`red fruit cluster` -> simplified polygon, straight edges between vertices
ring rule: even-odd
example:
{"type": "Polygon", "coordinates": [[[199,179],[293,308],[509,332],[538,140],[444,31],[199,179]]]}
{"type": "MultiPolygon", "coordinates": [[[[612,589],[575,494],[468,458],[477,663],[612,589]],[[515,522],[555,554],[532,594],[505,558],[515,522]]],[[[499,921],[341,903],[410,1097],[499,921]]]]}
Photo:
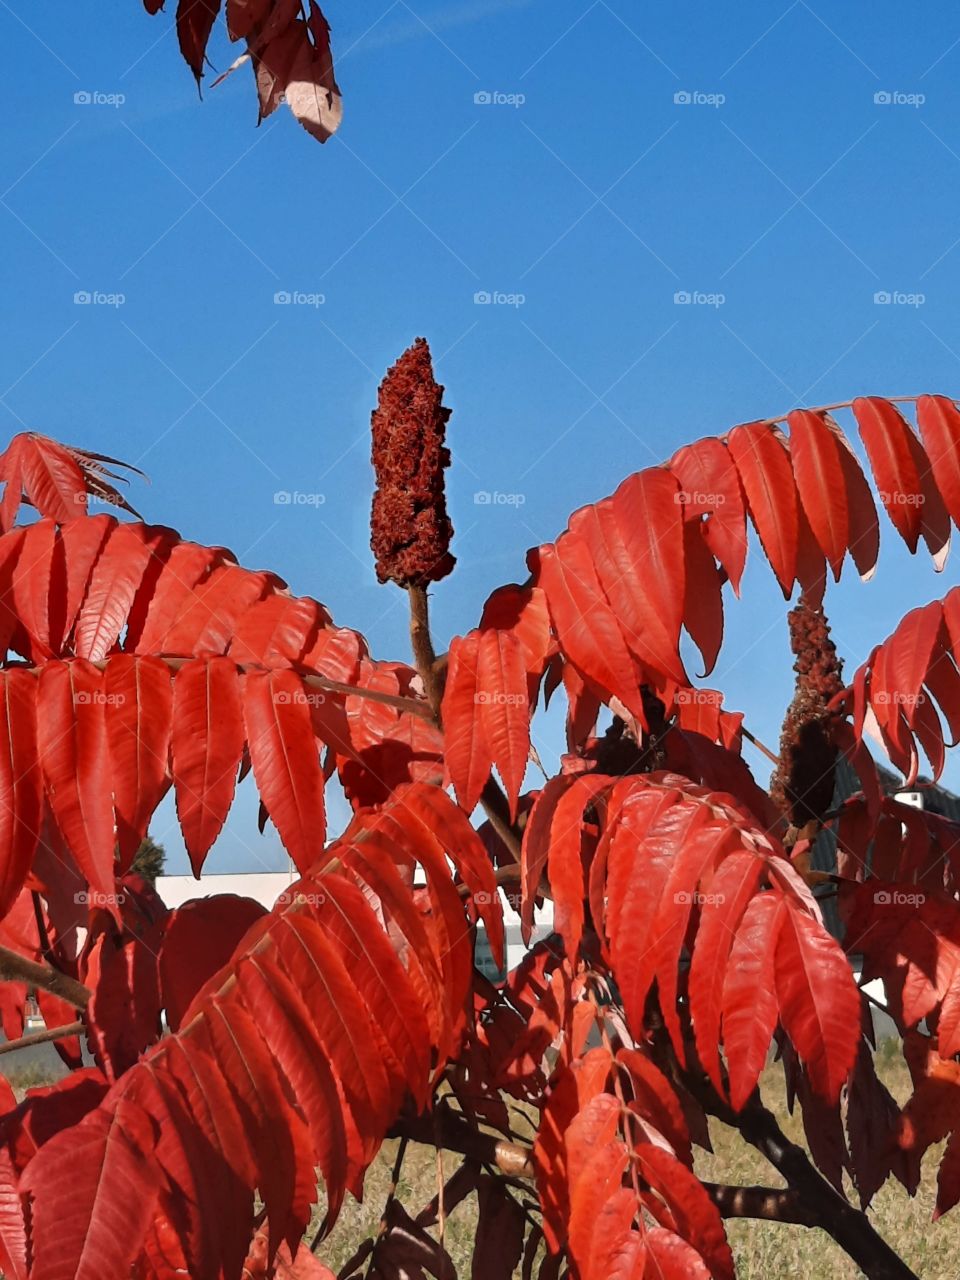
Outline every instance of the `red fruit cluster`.
{"type": "Polygon", "coordinates": [[[389,370],[379,388],[377,409],[372,414],[372,456],[377,485],[372,507],[371,546],[375,556],[378,581],[392,581],[401,586],[420,586],[443,579],[456,563],[448,548],[453,530],[445,507],[444,470],[450,463],[450,453],[444,445],[445,427],[451,411],[441,404],[444,387],[435,382],[429,347],[424,338],[418,338],[389,370]]]}
{"type": "Polygon", "coordinates": [[[842,664],[837,656],[824,613],[801,604],[788,613],[791,649],[796,658],[794,668],[796,675],[795,695],[784,720],[780,746],[780,764],[771,781],[770,793],[775,802],[795,826],[802,826],[813,818],[821,819],[831,805],[834,787],[837,750],[833,740],[827,704],[843,687],[842,664]]]}

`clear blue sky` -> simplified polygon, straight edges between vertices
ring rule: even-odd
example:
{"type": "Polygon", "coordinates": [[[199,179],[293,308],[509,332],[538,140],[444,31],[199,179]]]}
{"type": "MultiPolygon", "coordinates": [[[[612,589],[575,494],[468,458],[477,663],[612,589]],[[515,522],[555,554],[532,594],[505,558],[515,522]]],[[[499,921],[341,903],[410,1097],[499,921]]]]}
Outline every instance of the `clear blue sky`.
{"type": "MultiPolygon", "coordinates": [[[[511,0],[327,4],[346,112],[341,134],[321,148],[282,110],[259,130],[249,67],[199,101],[173,36],[173,8],[151,19],[138,4],[46,6],[0,0],[6,101],[0,178],[5,329],[0,351],[0,411],[8,435],[27,426],[138,463],[153,480],[133,496],[144,515],[200,541],[227,545],[250,567],[270,567],[368,635],[377,656],[406,656],[406,621],[400,593],[376,585],[368,548],[368,420],[381,372],[418,333],[429,337],[453,412],[449,488],[459,567],[434,595],[438,645],[472,625],[489,590],[522,574],[525,547],[556,535],[574,507],[608,493],[627,472],[664,457],[683,442],[751,418],[864,393],[960,392],[960,90],[960,13],[950,4],[703,4],[648,5],[511,0]],[[275,506],[276,490],[324,495],[323,505],[275,506]],[[76,291],[125,295],[123,306],[74,304],[76,291]],[[324,295],[323,305],[275,305],[278,291],[324,295]],[[878,292],[925,295],[922,305],[874,304],[878,292]],[[522,495],[523,503],[476,505],[477,490],[522,495]],[[724,296],[722,305],[674,303],[676,291],[724,296]],[[524,296],[522,304],[473,302],[479,292],[524,296]],[[75,94],[125,97],[121,105],[74,103],[75,94]],[[478,92],[513,99],[477,104],[478,92]]],[[[774,744],[791,684],[780,597],[754,546],[743,602],[728,609],[728,644],[714,679],[758,735],[774,744]]],[[[850,670],[908,607],[943,594],[958,578],[955,558],[940,577],[900,551],[884,523],[879,576],[829,592],[826,607],[850,670]]],[[[224,871],[280,864],[276,836],[256,834],[253,794],[245,796],[208,866],[224,871]]],[[[165,809],[153,825],[176,871],[186,867],[165,809]]],[[[553,715],[538,738],[548,761],[561,746],[553,715]]],[[[210,49],[219,70],[235,56],[221,28],[210,49]]]]}

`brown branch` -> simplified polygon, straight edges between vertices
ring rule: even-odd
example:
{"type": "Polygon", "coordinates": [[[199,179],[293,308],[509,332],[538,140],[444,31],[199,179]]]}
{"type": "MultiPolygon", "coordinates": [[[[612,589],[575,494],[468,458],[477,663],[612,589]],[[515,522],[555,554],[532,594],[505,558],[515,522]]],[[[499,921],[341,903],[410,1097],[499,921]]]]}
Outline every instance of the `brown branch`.
{"type": "Polygon", "coordinates": [[[772,1113],[763,1105],[758,1090],[739,1114],[718,1096],[706,1078],[681,1069],[683,1081],[705,1109],[728,1125],[737,1129],[747,1141],[763,1154],[785,1179],[799,1209],[811,1217],[811,1223],[826,1231],[860,1267],[869,1280],[918,1280],[917,1276],[876,1231],[866,1214],[855,1207],[826,1180],[811,1162],[806,1152],[787,1138],[772,1113]]]}
{"type": "Polygon", "coordinates": [[[407,589],[410,606],[410,633],[415,665],[423,683],[425,693],[435,718],[439,721],[443,688],[441,676],[436,667],[436,656],[430,634],[428,597],[425,587],[417,585],[408,585],[407,589]]]}
{"type": "Polygon", "coordinates": [[[84,1022],[78,1021],[54,1028],[27,1034],[15,1040],[0,1043],[0,1055],[36,1045],[51,1042],[84,1032],[84,1022]]]}
{"type": "Polygon", "coordinates": [[[779,756],[769,748],[759,739],[743,725],[741,725],[741,734],[776,766],[779,766],[780,762],[779,756]]]}
{"type": "MultiPolygon", "coordinates": [[[[349,684],[311,673],[297,670],[298,674],[306,686],[322,691],[344,696],[352,696],[388,705],[428,720],[433,719],[433,711],[425,701],[349,684]]],[[[175,672],[191,659],[180,656],[159,654],[155,656],[175,672]]],[[[266,669],[259,665],[238,663],[236,667],[243,672],[258,672],[266,669]]],[[[101,670],[106,668],[108,659],[102,659],[91,664],[101,670]]]]}
{"type": "MultiPolygon", "coordinates": [[[[852,408],[853,401],[849,400],[820,406],[811,406],[813,412],[823,413],[852,408]]],[[[887,396],[882,399],[895,403],[916,403],[920,396],[887,396]]],[[[763,420],[765,424],[771,425],[786,421],[790,413],[786,413],[781,415],[763,420]]]]}
{"type": "Polygon", "coordinates": [[[483,789],[480,799],[481,806],[494,830],[513,857],[515,863],[519,866],[521,859],[521,836],[515,825],[510,822],[509,813],[509,805],[505,794],[491,773],[483,789]]]}
{"type": "Polygon", "coordinates": [[[89,988],[58,970],[34,962],[7,948],[0,947],[0,981],[16,981],[48,991],[79,1009],[85,1008],[92,994],[89,988]]]}
{"type": "Polygon", "coordinates": [[[530,1179],[534,1177],[530,1148],[522,1144],[510,1142],[490,1133],[474,1129],[466,1122],[449,1111],[438,1108],[435,1115],[401,1116],[391,1129],[389,1136],[405,1138],[430,1147],[436,1147],[439,1140],[444,1148],[493,1166],[508,1177],[530,1179]]]}
{"type": "Polygon", "coordinates": [[[804,1205],[797,1193],[790,1189],[779,1189],[763,1186],[743,1186],[705,1182],[704,1187],[723,1218],[752,1218],[815,1227],[820,1225],[810,1209],[804,1205]]]}
{"type": "MultiPolygon", "coordinates": [[[[422,586],[408,585],[407,589],[410,605],[410,633],[415,665],[423,683],[424,689],[436,723],[442,727],[440,710],[446,674],[447,660],[445,654],[441,659],[437,658],[430,633],[427,590],[422,586]]],[[[515,825],[510,822],[508,801],[502,789],[491,774],[484,787],[480,801],[481,806],[494,829],[516,862],[520,862],[521,837],[515,825]]]]}

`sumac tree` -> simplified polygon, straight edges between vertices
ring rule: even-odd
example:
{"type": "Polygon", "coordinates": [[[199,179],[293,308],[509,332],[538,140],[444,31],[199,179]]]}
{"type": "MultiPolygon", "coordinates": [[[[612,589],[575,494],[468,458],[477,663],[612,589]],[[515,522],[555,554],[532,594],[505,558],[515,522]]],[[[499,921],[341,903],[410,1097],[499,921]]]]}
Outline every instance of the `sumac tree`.
{"type": "Polygon", "coordinates": [[[120,463],[31,434],[16,436],[0,459],[0,924],[3,1030],[18,1040],[29,987],[71,1072],[18,1103],[7,1087],[0,1124],[0,1265],[9,1280],[96,1280],[324,1276],[323,1238],[387,1137],[449,1149],[466,1157],[437,1205],[386,1203],[378,1237],[363,1243],[344,1275],[449,1275],[447,1255],[425,1228],[466,1196],[478,1201],[474,1276],[733,1277],[724,1218],[749,1215],[828,1231],[871,1278],[912,1275],[864,1212],[888,1176],[915,1192],[925,1151],[945,1138],[936,1214],[960,1200],[960,913],[956,825],[885,795],[863,734],[870,729],[911,786],[924,753],[935,776],[960,732],[960,588],[904,617],[850,677],[840,672],[822,608],[828,574],[874,572],[882,515],[913,553],[922,541],[940,567],[960,511],[960,409],[942,395],[908,401],[916,429],[893,401],[871,397],[735,427],[626,478],[614,494],[577,511],[554,542],[530,550],[526,580],[495,590],[472,628],[435,653],[426,596],[453,568],[443,481],[448,413],[422,340],[385,377],[373,421],[373,544],[379,578],[409,593],[414,664],[373,659],[363,638],[275,577],[139,519],[116,488],[120,463]],[[759,787],[741,755],[743,717],[690,677],[684,654],[693,644],[709,674],[721,649],[724,604],[739,593],[751,524],[790,608],[797,681],[770,790],[759,787]],[[247,773],[301,876],[269,913],[245,899],[212,897],[169,912],[131,866],[156,806],[170,789],[197,876],[247,773]],[[838,897],[847,953],[863,957],[863,981],[882,980],[916,1089],[901,1111],[875,1074],[869,1001],[817,904],[823,889],[838,897]],[[767,1158],[779,1187],[708,1184],[695,1173],[693,1147],[706,1142],[708,1116],[728,1124],[767,1158]],[[476,928],[502,956],[504,901],[517,902],[528,937],[541,899],[553,900],[554,933],[496,985],[473,965],[476,928]],[[531,718],[552,696],[566,699],[567,751],[559,774],[528,790],[531,718]],[[804,1117],[810,1152],[786,1141],[757,1086],[773,1044],[804,1117]],[[354,812],[344,831],[326,832],[325,785],[335,774],[354,812]],[[810,845],[825,826],[838,835],[836,873],[810,871],[810,845]],[[861,789],[833,812],[834,772],[845,757],[861,789]],[[830,414],[851,409],[870,468],[830,414]],[[118,515],[87,513],[90,495],[113,505],[118,515]],[[303,1238],[319,1200],[320,1229],[303,1238]]]}

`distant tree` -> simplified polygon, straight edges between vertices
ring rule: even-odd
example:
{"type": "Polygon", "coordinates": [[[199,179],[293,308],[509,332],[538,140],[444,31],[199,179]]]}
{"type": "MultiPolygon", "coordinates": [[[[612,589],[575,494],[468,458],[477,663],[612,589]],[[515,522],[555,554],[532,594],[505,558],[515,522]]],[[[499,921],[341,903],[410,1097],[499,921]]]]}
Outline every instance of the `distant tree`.
{"type": "Polygon", "coordinates": [[[164,847],[147,835],[142,841],[136,853],[131,867],[131,871],[138,874],[151,884],[155,884],[157,878],[163,874],[166,856],[164,847]]]}

